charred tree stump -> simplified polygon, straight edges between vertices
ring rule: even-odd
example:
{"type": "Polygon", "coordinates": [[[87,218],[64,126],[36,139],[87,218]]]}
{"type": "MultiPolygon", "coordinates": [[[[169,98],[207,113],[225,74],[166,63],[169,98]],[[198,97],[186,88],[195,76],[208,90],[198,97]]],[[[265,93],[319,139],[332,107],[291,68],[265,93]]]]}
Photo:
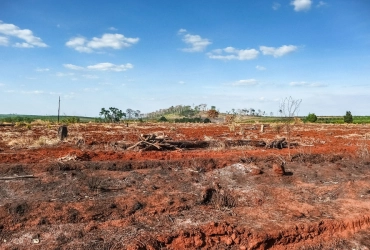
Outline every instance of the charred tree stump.
{"type": "Polygon", "coordinates": [[[280,149],[287,148],[287,143],[285,138],[281,138],[281,139],[276,140],[267,145],[267,148],[275,148],[280,149]]]}
{"type": "Polygon", "coordinates": [[[58,132],[58,137],[62,142],[68,135],[68,130],[66,125],[63,125],[59,127],[58,132]]]}

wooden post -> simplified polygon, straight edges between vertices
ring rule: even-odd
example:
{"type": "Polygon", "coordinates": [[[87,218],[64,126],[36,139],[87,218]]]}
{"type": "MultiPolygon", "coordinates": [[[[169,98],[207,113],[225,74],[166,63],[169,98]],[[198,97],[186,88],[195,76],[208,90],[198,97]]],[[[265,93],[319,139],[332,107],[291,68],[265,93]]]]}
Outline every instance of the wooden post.
{"type": "Polygon", "coordinates": [[[58,122],[59,124],[60,114],[60,97],[59,95],[59,99],[58,110],[58,122]]]}

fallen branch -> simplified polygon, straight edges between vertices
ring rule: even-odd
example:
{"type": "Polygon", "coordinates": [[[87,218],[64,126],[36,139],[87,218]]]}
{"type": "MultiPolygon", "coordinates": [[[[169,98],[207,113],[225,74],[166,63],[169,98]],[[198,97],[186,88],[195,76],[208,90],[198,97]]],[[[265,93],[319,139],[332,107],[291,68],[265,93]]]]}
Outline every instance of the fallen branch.
{"type": "Polygon", "coordinates": [[[38,178],[33,175],[24,175],[22,176],[12,176],[4,177],[0,177],[0,180],[10,180],[15,179],[30,178],[38,178]]]}
{"type": "Polygon", "coordinates": [[[151,143],[147,141],[141,141],[144,143],[148,145],[149,145],[156,147],[159,151],[161,148],[161,146],[157,144],[151,143]]]}
{"type": "Polygon", "coordinates": [[[143,142],[141,141],[140,141],[135,144],[125,149],[128,150],[132,149],[136,147],[143,142]]]}

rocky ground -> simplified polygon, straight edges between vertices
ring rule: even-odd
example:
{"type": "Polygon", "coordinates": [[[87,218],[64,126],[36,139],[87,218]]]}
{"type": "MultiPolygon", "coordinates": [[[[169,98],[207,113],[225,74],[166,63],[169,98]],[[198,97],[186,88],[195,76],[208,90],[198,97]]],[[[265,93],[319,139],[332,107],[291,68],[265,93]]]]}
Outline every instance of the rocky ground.
{"type": "Polygon", "coordinates": [[[273,141],[288,136],[281,124],[266,125],[261,132],[261,124],[229,125],[203,124],[131,124],[127,127],[123,124],[75,124],[68,126],[69,136],[62,142],[57,139],[58,126],[39,123],[30,127],[14,126],[0,126],[0,249],[370,249],[370,125],[315,125],[301,124],[292,126],[291,137],[293,147],[280,149],[242,144],[230,144],[229,141],[262,141],[269,145],[273,141]],[[158,134],[175,141],[198,142],[208,142],[210,146],[206,148],[178,148],[171,150],[127,148],[141,140],[141,134],[158,134]]]}

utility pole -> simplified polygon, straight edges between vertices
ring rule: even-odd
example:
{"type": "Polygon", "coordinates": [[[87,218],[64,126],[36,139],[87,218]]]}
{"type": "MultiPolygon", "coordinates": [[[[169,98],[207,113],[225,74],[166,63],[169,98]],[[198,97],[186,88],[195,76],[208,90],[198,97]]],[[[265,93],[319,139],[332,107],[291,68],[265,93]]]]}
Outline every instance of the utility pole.
{"type": "Polygon", "coordinates": [[[60,97],[59,95],[59,99],[58,112],[58,122],[59,124],[60,110],[60,97]]]}

